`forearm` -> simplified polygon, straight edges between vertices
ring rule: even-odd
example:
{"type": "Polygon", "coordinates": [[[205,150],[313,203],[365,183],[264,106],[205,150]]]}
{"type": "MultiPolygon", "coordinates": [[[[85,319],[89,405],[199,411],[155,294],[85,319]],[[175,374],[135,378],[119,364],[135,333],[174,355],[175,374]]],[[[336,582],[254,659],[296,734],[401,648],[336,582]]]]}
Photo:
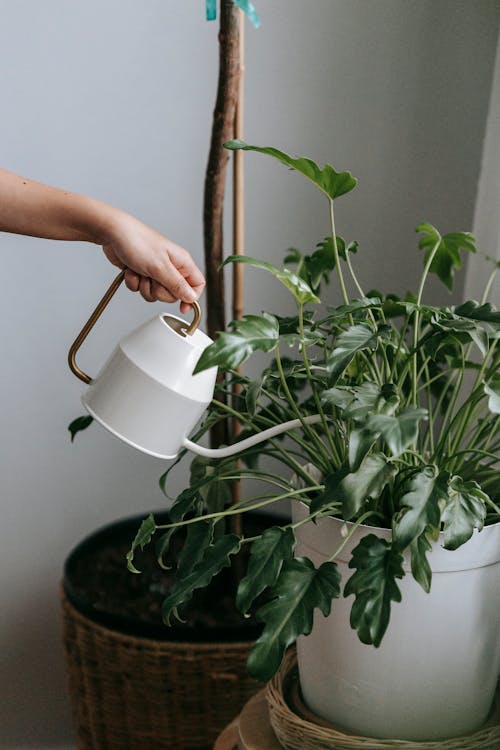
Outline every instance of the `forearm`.
{"type": "Polygon", "coordinates": [[[107,240],[112,222],[120,212],[105,204],[91,198],[45,185],[0,169],[0,231],[51,239],[88,241],[103,244],[107,240]]]}

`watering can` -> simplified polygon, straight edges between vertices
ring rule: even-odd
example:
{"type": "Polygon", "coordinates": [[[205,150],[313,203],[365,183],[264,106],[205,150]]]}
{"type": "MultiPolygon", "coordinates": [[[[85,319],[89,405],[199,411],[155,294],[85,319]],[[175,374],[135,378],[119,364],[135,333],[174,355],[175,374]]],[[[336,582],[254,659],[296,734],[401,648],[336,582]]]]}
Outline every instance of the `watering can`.
{"type": "Polygon", "coordinates": [[[124,279],[126,268],[114,280],[70,348],[68,360],[71,371],[88,386],[82,397],[83,406],[94,419],[122,441],[147,454],[162,459],[174,459],[182,449],[187,449],[199,455],[210,458],[226,458],[286,431],[319,421],[320,417],[315,415],[289,421],[272,427],[227,447],[208,449],[193,442],[187,438],[212,400],[217,372],[216,366],[193,375],[193,370],[204,349],[212,343],[211,339],[198,328],[201,312],[197,302],[191,304],[195,315],[190,323],[178,317],[162,312],[127,335],[120,341],[96,377],[91,379],[76,363],[76,354],[124,279]]]}

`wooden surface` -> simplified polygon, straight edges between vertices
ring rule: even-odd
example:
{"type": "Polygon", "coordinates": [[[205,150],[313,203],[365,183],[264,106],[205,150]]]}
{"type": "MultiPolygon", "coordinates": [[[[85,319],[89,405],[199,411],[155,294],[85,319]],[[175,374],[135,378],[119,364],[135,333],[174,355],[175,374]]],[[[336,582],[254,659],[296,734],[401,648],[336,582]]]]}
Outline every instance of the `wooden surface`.
{"type": "Polygon", "coordinates": [[[283,750],[275,736],[270,724],[264,689],[248,701],[241,713],[221,734],[214,745],[214,750],[283,750]]]}

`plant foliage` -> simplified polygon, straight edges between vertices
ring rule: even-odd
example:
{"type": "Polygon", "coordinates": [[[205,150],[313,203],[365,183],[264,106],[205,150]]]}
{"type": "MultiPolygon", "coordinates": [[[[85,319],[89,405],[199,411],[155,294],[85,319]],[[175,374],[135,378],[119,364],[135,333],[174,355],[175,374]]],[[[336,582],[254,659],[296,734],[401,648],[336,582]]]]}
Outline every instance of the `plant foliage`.
{"type": "MultiPolygon", "coordinates": [[[[331,232],[309,255],[294,248],[287,253],[287,266],[280,268],[260,259],[232,257],[226,263],[242,263],[270,274],[292,294],[297,314],[286,318],[267,312],[243,316],[203,352],[195,371],[217,366],[228,375],[221,388],[229,390],[237,382],[239,391],[230,407],[214,399],[198,437],[219,420],[238,418],[243,437],[288,420],[316,414],[319,420],[289,434],[287,450],[279,437],[241,453],[241,461],[194,459],[189,487],[181,493],[170,510],[170,523],[157,527],[151,517],[143,522],[127,559],[133,569],[133,553],[160,532],[157,548],[160,564],[176,529],[187,526],[186,545],[178,560],[177,584],[163,605],[166,623],[178,614],[195,589],[206,585],[244,544],[251,545],[247,570],[239,585],[236,603],[243,614],[253,613],[263,625],[262,634],[249,655],[250,672],[265,681],[278,669],[285,649],[300,635],[310,633],[316,608],[326,616],[339,595],[352,597],[351,624],[363,643],[379,646],[389,623],[391,610],[401,599],[398,582],[403,576],[403,554],[410,557],[412,575],[426,592],[433,586],[428,554],[436,543],[454,551],[487,524],[499,521],[500,376],[500,314],[487,299],[438,308],[424,303],[425,281],[434,273],[449,290],[464,253],[475,253],[475,240],[469,232],[442,234],[427,222],[417,226],[424,267],[417,289],[403,298],[362,289],[351,261],[359,246],[335,235],[334,203],[357,185],[351,174],[270,148],[231,141],[227,148],[259,152],[307,178],[328,202],[331,232]],[[307,558],[293,558],[296,530],[304,522],[318,523],[327,514],[352,522],[344,527],[348,538],[364,523],[389,530],[389,534],[366,533],[354,549],[348,566],[354,571],[347,582],[341,583],[334,549],[329,560],[317,567],[307,558]],[[271,504],[283,498],[302,503],[310,510],[306,519],[269,528],[259,537],[250,539],[223,532],[222,517],[271,504]],[[230,483],[239,478],[252,478],[262,483],[262,492],[242,502],[239,508],[230,508],[230,483]],[[235,370],[257,350],[269,357],[258,378],[250,379],[235,370]],[[340,295],[337,306],[325,309],[319,304],[321,287],[336,276],[340,295]],[[355,299],[347,296],[347,275],[358,291],[355,299]],[[268,459],[261,467],[259,459],[264,453],[268,459]]],[[[161,480],[164,491],[170,468],[161,480]]]]}

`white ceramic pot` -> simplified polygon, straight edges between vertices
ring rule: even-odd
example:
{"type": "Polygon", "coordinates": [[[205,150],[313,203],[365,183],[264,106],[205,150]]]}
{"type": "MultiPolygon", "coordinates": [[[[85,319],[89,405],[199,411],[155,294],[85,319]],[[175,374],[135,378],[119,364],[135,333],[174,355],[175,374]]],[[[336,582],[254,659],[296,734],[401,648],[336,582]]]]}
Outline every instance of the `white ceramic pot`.
{"type": "MultiPolygon", "coordinates": [[[[427,595],[411,576],[409,560],[405,560],[406,576],[398,582],[403,602],[392,604],[390,625],[379,648],[362,644],[348,622],[354,597],[335,599],[329,618],[316,611],[312,633],[297,642],[301,689],[305,701],[314,712],[335,724],[356,733],[382,738],[396,738],[415,741],[449,738],[476,731],[485,721],[493,701],[500,670],[500,527],[499,523],[485,528],[456,551],[448,551],[436,543],[428,557],[433,574],[431,592],[427,595]]],[[[298,527],[296,555],[309,557],[317,566],[328,559],[341,542],[341,522],[333,517],[298,527]]],[[[337,560],[344,584],[354,571],[347,566],[352,550],[363,536],[371,532],[389,539],[390,531],[363,526],[357,529],[337,560]]],[[[295,503],[294,520],[303,519],[308,509],[295,503]]]]}

